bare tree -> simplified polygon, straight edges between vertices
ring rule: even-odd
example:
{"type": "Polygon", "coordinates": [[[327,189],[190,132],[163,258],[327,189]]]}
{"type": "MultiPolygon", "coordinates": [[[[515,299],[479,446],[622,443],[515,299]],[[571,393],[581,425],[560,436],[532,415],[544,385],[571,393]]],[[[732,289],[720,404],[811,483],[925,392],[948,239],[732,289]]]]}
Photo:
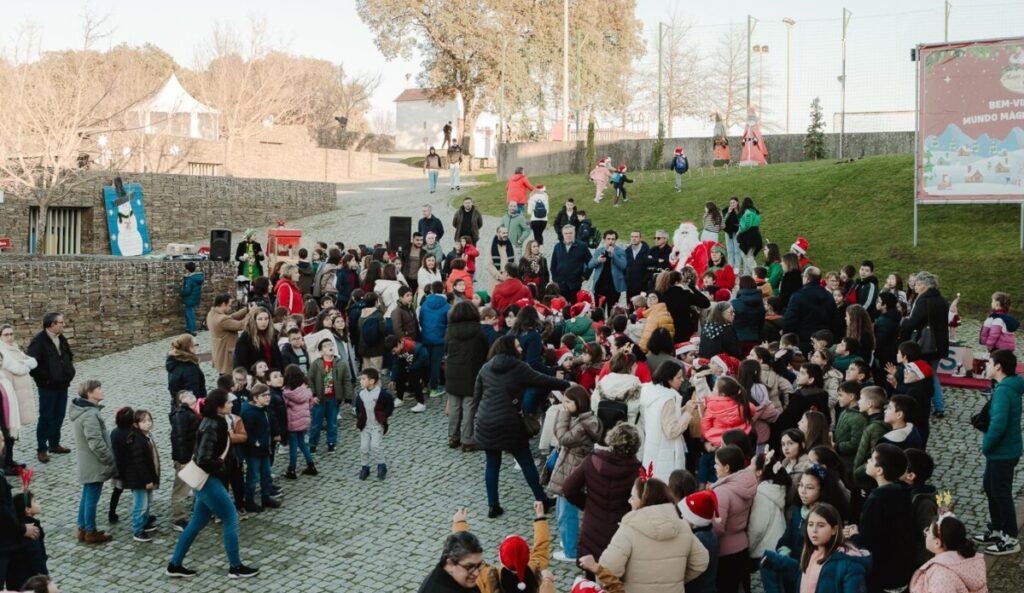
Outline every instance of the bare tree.
{"type": "Polygon", "coordinates": [[[395,118],[393,113],[388,110],[375,110],[370,123],[372,133],[380,135],[395,135],[395,118]]]}
{"type": "Polygon", "coordinates": [[[83,20],[83,43],[81,51],[47,54],[41,53],[38,34],[30,30],[24,30],[7,60],[0,60],[0,150],[0,188],[15,194],[31,197],[39,209],[35,232],[35,253],[43,253],[48,209],[67,197],[74,188],[95,176],[89,169],[86,149],[91,135],[106,129],[132,102],[118,96],[119,72],[101,69],[99,55],[91,48],[107,34],[104,18],[87,13],[83,20]]]}
{"type": "Polygon", "coordinates": [[[667,137],[673,137],[673,119],[679,117],[699,115],[704,97],[704,79],[699,67],[700,62],[699,51],[692,37],[691,28],[678,11],[674,9],[669,21],[669,26],[664,35],[662,56],[664,89],[664,96],[667,137]]]}
{"type": "Polygon", "coordinates": [[[226,143],[224,163],[226,174],[231,174],[235,144],[258,133],[267,121],[276,124],[305,123],[305,117],[308,113],[309,97],[316,90],[304,84],[305,70],[296,67],[293,59],[273,48],[266,23],[260,20],[252,20],[247,38],[243,38],[233,28],[222,26],[215,27],[209,42],[198,54],[197,72],[194,80],[200,99],[218,109],[222,136],[226,143]]]}
{"type": "Polygon", "coordinates": [[[721,37],[710,62],[709,70],[704,74],[707,81],[707,99],[710,110],[720,113],[727,131],[734,124],[745,121],[746,103],[745,69],[746,65],[746,35],[737,27],[730,27],[721,37]]]}

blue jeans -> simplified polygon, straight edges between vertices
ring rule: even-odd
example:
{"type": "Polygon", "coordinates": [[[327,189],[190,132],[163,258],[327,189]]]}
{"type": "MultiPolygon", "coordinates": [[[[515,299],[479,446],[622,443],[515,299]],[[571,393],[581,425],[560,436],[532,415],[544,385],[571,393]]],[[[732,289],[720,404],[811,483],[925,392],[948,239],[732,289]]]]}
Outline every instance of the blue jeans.
{"type": "Polygon", "coordinates": [[[306,431],[289,431],[289,469],[295,469],[297,462],[298,450],[301,450],[304,458],[307,464],[313,463],[313,458],[306,440],[306,431]]]}
{"type": "Polygon", "coordinates": [[[428,172],[428,179],[429,191],[433,194],[436,190],[439,173],[439,170],[435,169],[429,169],[428,172]]]}
{"type": "Polygon", "coordinates": [[[986,458],[983,480],[983,487],[987,497],[990,516],[989,529],[1002,531],[1006,535],[1014,538],[1018,538],[1018,528],[1013,497],[1013,485],[1014,469],[1020,459],[1000,460],[986,458]]]}
{"type": "Polygon", "coordinates": [[[727,262],[734,270],[738,270],[741,262],[741,253],[738,244],[737,235],[729,235],[726,232],[727,262]]]}
{"type": "Polygon", "coordinates": [[[524,391],[522,403],[522,409],[524,414],[531,415],[535,414],[545,392],[536,388],[528,388],[524,391]]]}
{"type": "Polygon", "coordinates": [[[60,445],[60,435],[67,408],[68,391],[67,387],[56,389],[39,387],[39,415],[37,427],[37,451],[41,452],[60,445]]]}
{"type": "Polygon", "coordinates": [[[224,485],[218,478],[210,477],[202,489],[194,491],[196,500],[191,518],[177,542],[170,564],[181,565],[189,549],[200,532],[209,522],[212,516],[220,518],[222,522],[223,541],[226,555],[231,567],[242,564],[239,549],[239,518],[233,502],[224,485]]]}
{"type": "Polygon", "coordinates": [[[450,188],[453,189],[460,186],[460,165],[452,165],[449,167],[450,173],[450,188]]]}
{"type": "Polygon", "coordinates": [[[579,529],[579,509],[570,503],[562,496],[557,496],[556,511],[559,534],[562,546],[566,556],[570,558],[575,558],[577,554],[577,548],[579,529]]]}
{"type": "Polygon", "coordinates": [[[94,482],[82,484],[82,491],[77,519],[78,527],[88,532],[92,532],[96,531],[96,510],[102,490],[103,482],[94,482]]]}
{"type": "Polygon", "coordinates": [[[197,324],[195,312],[195,306],[184,305],[184,313],[186,329],[186,332],[195,335],[197,332],[197,324]]]}
{"type": "Polygon", "coordinates": [[[309,434],[308,443],[310,447],[317,447],[319,443],[323,423],[326,418],[327,426],[327,445],[335,445],[337,442],[338,420],[338,402],[336,398],[321,398],[321,403],[314,405],[312,409],[312,422],[309,434]]]}
{"type": "Polygon", "coordinates": [[[425,344],[429,357],[430,370],[429,385],[432,390],[437,389],[440,384],[440,378],[442,362],[444,351],[444,344],[425,344]]]}
{"type": "Polygon", "coordinates": [[[272,496],[272,488],[271,461],[269,457],[265,456],[247,456],[246,461],[247,474],[246,475],[246,501],[251,503],[255,501],[255,494],[257,482],[259,482],[260,487],[261,499],[265,499],[272,496]]]}
{"type": "Polygon", "coordinates": [[[132,523],[132,529],[134,534],[141,534],[149,519],[152,499],[152,491],[145,489],[132,489],[133,500],[132,523]]]}
{"type": "Polygon", "coordinates": [[[940,414],[944,414],[944,402],[938,369],[940,360],[935,360],[930,363],[933,371],[933,388],[932,405],[936,413],[940,414]]]}
{"type": "Polygon", "coordinates": [[[717,481],[717,474],[714,466],[715,458],[715,454],[705,451],[700,457],[698,463],[698,472],[697,479],[699,483],[705,483],[710,484],[717,481]]]}
{"type": "MultiPolygon", "coordinates": [[[[540,484],[537,470],[528,445],[519,448],[510,452],[520,466],[521,470],[537,501],[547,501],[547,496],[540,484]]],[[[502,451],[495,449],[486,449],[485,481],[488,503],[490,507],[499,506],[498,483],[502,458],[502,451]]]]}

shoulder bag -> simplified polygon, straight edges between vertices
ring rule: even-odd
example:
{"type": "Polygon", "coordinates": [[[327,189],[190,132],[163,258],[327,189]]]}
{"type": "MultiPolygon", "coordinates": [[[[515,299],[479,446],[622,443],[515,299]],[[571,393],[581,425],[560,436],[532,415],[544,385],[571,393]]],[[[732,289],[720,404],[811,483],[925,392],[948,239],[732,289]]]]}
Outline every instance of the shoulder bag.
{"type": "MultiPolygon", "coordinates": [[[[192,488],[196,490],[201,490],[205,485],[210,475],[198,465],[195,460],[194,454],[193,457],[178,473],[178,477],[192,488]]],[[[230,447],[230,435],[224,451],[220,457],[223,460],[226,456],[230,447]]]]}

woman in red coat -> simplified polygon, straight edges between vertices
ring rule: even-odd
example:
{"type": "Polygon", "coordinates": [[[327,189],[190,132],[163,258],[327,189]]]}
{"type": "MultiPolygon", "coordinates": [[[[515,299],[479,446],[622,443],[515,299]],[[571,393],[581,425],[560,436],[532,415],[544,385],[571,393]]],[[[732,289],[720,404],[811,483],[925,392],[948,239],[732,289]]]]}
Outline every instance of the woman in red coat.
{"type": "Polygon", "coordinates": [[[299,277],[299,271],[297,266],[293,264],[285,264],[280,271],[280,277],[275,287],[276,302],[278,307],[283,307],[287,309],[290,315],[303,315],[303,299],[297,284],[299,277]]]}

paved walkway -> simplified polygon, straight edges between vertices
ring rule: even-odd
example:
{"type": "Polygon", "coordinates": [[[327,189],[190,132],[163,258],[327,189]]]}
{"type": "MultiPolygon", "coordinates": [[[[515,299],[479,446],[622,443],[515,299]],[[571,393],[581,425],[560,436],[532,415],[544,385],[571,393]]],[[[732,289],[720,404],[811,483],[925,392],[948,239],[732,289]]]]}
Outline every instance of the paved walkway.
{"type": "MultiPolygon", "coordinates": [[[[101,379],[108,399],[104,413],[110,428],[116,408],[127,405],[155,412],[154,438],[161,450],[163,484],[155,497],[155,512],[161,517],[160,529],[152,543],[133,543],[130,530],[130,496],[121,501],[121,522],[109,528],[105,518],[110,489],[105,487],[99,514],[100,529],[110,529],[116,539],[105,546],[92,548],[76,543],[74,534],[79,487],[76,482],[74,455],[56,456],[48,466],[29,463],[37,468],[34,490],[41,496],[51,571],[65,591],[181,591],[186,587],[211,591],[412,591],[436,562],[455,506],[469,506],[471,526],[484,542],[487,560],[495,562],[498,543],[509,533],[531,534],[531,495],[507,457],[500,494],[507,514],[498,520],[486,520],[482,453],[466,454],[446,448],[442,400],[430,400],[426,414],[413,415],[407,406],[397,411],[385,443],[390,471],[387,481],[358,481],[358,440],[351,415],[342,419],[338,451],[316,456],[321,476],[276,482],[284,488],[284,508],[253,517],[241,524],[241,540],[243,560],[261,568],[258,578],[228,584],[219,527],[211,524],[198,538],[186,562],[201,574],[186,586],[161,575],[178,535],[167,527],[169,492],[172,476],[166,411],[169,405],[164,360],[170,340],[162,340],[116,354],[78,363],[78,379],[101,379]]],[[[306,232],[307,240],[342,240],[347,244],[378,241],[387,234],[388,215],[419,215],[419,207],[428,201],[448,227],[452,213],[447,185],[431,197],[423,177],[409,179],[351,184],[340,189],[338,211],[291,222],[306,232]]],[[[982,524],[987,513],[981,486],[982,458],[979,452],[980,434],[969,426],[968,417],[982,405],[981,395],[973,391],[947,390],[947,417],[932,424],[931,452],[937,459],[935,486],[953,491],[958,514],[972,529],[982,524]]],[[[993,591],[1019,590],[1019,555],[1002,560],[989,587],[993,591]]],[[[28,429],[16,449],[18,461],[34,461],[32,430],[28,429]]],[[[570,566],[556,565],[560,592],[570,588],[570,566]]],[[[977,335],[977,323],[967,322],[960,332],[965,341],[977,335]]],[[[496,219],[485,216],[484,238],[492,235],[496,219]]],[[[202,351],[209,351],[208,334],[199,336],[202,351]]],[[[69,423],[64,428],[65,443],[73,446],[69,423]]],[[[206,365],[208,386],[215,382],[213,371],[206,365]]],[[[274,474],[284,473],[280,459],[274,474]]]]}

